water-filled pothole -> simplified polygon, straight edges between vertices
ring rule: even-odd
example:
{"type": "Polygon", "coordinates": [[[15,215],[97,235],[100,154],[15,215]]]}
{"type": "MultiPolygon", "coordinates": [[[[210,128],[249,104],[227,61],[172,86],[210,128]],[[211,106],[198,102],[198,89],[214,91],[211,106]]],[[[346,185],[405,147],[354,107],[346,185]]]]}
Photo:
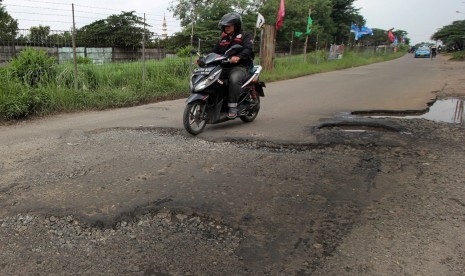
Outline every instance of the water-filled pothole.
{"type": "Polygon", "coordinates": [[[367,116],[374,118],[395,118],[418,119],[424,119],[439,122],[451,123],[463,125],[465,120],[464,108],[464,104],[465,100],[461,99],[452,98],[448,99],[443,99],[434,101],[430,107],[423,112],[417,111],[371,111],[367,112],[361,111],[353,112],[352,114],[367,116]]]}

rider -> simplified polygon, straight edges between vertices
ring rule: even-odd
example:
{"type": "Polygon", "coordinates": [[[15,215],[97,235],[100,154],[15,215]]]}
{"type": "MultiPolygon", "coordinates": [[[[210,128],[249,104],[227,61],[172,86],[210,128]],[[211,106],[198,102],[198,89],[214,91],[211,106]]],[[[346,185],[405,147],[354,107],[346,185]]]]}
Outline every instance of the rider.
{"type": "Polygon", "coordinates": [[[436,56],[437,52],[437,48],[434,44],[431,48],[431,58],[437,57],[436,56]]]}
{"type": "Polygon", "coordinates": [[[223,76],[229,79],[229,89],[228,108],[229,106],[228,118],[235,118],[238,112],[237,105],[239,95],[241,91],[241,88],[248,74],[248,69],[251,65],[254,57],[253,48],[253,39],[250,33],[242,32],[242,18],[240,14],[236,12],[232,12],[224,15],[219,22],[219,26],[222,30],[221,39],[213,48],[212,52],[223,55],[232,45],[241,45],[244,47],[241,51],[230,58],[231,65],[225,67],[223,71],[223,76]]]}

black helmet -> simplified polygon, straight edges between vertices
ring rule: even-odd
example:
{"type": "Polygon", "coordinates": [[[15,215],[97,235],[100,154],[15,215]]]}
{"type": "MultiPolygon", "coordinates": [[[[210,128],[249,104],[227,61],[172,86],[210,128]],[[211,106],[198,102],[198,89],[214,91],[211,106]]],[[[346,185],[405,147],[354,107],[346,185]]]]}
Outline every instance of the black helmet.
{"type": "Polygon", "coordinates": [[[242,18],[240,14],[236,12],[232,12],[224,15],[219,22],[218,26],[222,29],[223,33],[224,32],[224,28],[225,26],[233,24],[235,27],[235,32],[239,32],[241,31],[242,23],[242,18]]]}

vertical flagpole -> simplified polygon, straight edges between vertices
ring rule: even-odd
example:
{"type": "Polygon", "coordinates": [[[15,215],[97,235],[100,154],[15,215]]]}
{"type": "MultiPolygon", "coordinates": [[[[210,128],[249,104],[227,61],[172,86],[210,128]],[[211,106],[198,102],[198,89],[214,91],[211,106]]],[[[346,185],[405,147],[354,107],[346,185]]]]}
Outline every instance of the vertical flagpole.
{"type": "MultiPolygon", "coordinates": [[[[307,51],[308,37],[308,35],[309,37],[308,32],[306,32],[306,37],[304,49],[304,62],[308,61],[307,60],[307,51]]],[[[309,17],[311,14],[311,8],[309,8],[309,17]]],[[[308,22],[307,23],[308,25],[308,22]]],[[[308,26],[307,27],[308,29],[308,26]]]]}
{"type": "Polygon", "coordinates": [[[290,50],[289,54],[291,57],[292,53],[292,48],[293,44],[294,32],[292,32],[291,37],[290,50]]]}
{"type": "MultiPolygon", "coordinates": [[[[351,28],[349,32],[348,44],[347,47],[348,45],[348,50],[352,49],[351,48],[351,43],[350,45],[351,41],[351,28]]],[[[352,24],[354,23],[351,23],[351,27],[352,29],[352,24]]]]}

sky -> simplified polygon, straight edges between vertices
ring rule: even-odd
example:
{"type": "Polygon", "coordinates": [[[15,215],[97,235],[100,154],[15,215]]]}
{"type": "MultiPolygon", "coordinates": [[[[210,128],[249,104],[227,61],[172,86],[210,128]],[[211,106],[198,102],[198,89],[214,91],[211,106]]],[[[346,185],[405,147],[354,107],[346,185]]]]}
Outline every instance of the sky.
{"type": "Polygon", "coordinates": [[[113,14],[119,14],[123,11],[135,11],[135,14],[143,18],[145,13],[146,22],[151,25],[150,30],[155,33],[161,35],[162,29],[163,17],[166,16],[167,30],[168,36],[180,30],[180,26],[179,21],[172,17],[172,13],[167,10],[173,0],[97,0],[3,0],[3,4],[8,12],[13,18],[18,20],[19,25],[19,29],[28,29],[33,26],[50,26],[50,30],[64,31],[68,31],[72,29],[72,5],[74,2],[74,14],[77,29],[98,20],[104,19],[113,14]]]}
{"type": "Polygon", "coordinates": [[[356,8],[360,8],[359,12],[366,20],[366,26],[372,28],[377,28],[386,30],[393,28],[407,31],[409,37],[412,45],[417,43],[426,42],[432,42],[430,39],[431,35],[444,26],[448,25],[457,20],[465,20],[465,0],[369,0],[357,0],[353,3],[356,8]],[[456,13],[457,10],[464,13],[456,13]]]}
{"type": "MultiPolygon", "coordinates": [[[[10,15],[18,21],[20,29],[28,29],[32,26],[50,26],[52,30],[70,30],[72,26],[72,13],[71,4],[74,2],[76,26],[78,28],[113,14],[118,14],[122,11],[135,11],[138,16],[143,17],[145,13],[147,23],[151,25],[150,30],[157,34],[162,34],[162,24],[163,16],[166,16],[168,36],[180,30],[179,22],[172,17],[172,13],[167,10],[173,0],[60,0],[4,0],[3,4],[10,15]]],[[[440,28],[451,23],[456,20],[465,20],[465,0],[354,0],[354,6],[360,9],[360,13],[366,20],[366,26],[372,28],[388,29],[393,28],[407,31],[412,44],[424,42],[430,42],[430,36],[440,28]]]]}

